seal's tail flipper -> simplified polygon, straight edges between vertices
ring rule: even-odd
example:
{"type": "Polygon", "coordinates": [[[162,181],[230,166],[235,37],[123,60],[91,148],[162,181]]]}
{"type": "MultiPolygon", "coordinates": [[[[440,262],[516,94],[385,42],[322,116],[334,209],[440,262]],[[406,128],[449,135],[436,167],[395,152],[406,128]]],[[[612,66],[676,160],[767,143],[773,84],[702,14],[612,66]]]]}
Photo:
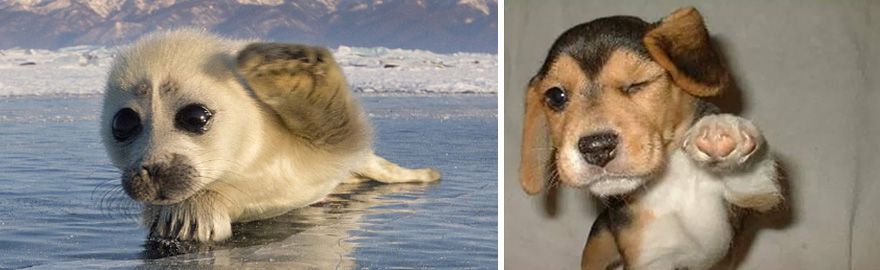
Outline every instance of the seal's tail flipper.
{"type": "Polygon", "coordinates": [[[373,180],[384,183],[404,183],[431,182],[439,180],[441,175],[438,171],[432,168],[411,169],[402,167],[371,152],[361,167],[353,172],[354,177],[345,183],[352,183],[361,182],[365,180],[373,180]]]}

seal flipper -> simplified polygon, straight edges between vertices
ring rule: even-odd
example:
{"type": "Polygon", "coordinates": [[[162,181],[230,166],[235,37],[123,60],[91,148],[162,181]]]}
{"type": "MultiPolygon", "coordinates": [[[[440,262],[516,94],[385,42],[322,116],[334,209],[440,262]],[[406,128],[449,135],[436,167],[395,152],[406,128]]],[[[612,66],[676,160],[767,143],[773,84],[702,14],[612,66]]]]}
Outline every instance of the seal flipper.
{"type": "MultiPolygon", "coordinates": [[[[359,152],[370,147],[371,130],[362,110],[348,89],[347,84],[340,68],[335,62],[330,52],[325,48],[293,44],[269,43],[255,43],[249,45],[239,52],[236,60],[238,69],[258,99],[262,101],[275,112],[292,134],[315,146],[339,153],[359,152]]],[[[429,182],[439,180],[441,173],[431,168],[415,169],[404,168],[370,152],[347,182],[360,182],[366,180],[374,180],[385,183],[420,182],[429,182]]]]}
{"type": "Polygon", "coordinates": [[[426,182],[431,182],[439,180],[441,176],[439,172],[432,168],[411,169],[400,166],[373,153],[370,153],[364,163],[359,166],[360,167],[353,172],[354,176],[345,183],[355,183],[362,182],[366,180],[373,180],[384,183],[403,183],[426,182]]]}
{"type": "Polygon", "coordinates": [[[371,130],[358,103],[351,95],[341,69],[326,48],[294,44],[270,43],[252,43],[238,53],[236,61],[237,68],[258,99],[273,110],[292,134],[317,147],[333,152],[344,153],[357,152],[369,148],[371,141],[371,130]]]}

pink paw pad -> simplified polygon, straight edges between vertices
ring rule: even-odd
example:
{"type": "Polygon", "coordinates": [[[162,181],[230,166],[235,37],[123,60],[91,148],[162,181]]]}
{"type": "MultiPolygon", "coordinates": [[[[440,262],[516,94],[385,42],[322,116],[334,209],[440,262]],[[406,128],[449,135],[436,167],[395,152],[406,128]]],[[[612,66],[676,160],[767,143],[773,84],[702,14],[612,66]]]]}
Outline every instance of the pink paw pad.
{"type": "Polygon", "coordinates": [[[702,129],[694,142],[696,147],[702,152],[714,159],[721,159],[727,157],[736,150],[739,145],[741,154],[750,153],[755,147],[754,140],[743,130],[739,130],[736,128],[727,128],[716,125],[711,125],[702,129]]]}

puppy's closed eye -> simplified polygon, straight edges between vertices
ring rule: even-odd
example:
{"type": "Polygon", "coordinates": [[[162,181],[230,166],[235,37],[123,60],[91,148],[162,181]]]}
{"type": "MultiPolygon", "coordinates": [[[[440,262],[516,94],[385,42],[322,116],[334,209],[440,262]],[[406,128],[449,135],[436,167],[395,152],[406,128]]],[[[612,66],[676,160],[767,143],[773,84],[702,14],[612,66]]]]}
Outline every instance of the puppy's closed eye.
{"type": "Polygon", "coordinates": [[[626,85],[624,85],[621,89],[624,93],[629,94],[631,94],[641,90],[653,80],[645,80],[647,81],[643,81],[626,85]]]}
{"type": "Polygon", "coordinates": [[[627,84],[622,84],[620,90],[627,94],[631,94],[639,91],[645,88],[655,82],[661,78],[663,74],[655,74],[657,75],[645,76],[649,78],[645,79],[640,75],[641,79],[635,80],[631,83],[627,84]]]}

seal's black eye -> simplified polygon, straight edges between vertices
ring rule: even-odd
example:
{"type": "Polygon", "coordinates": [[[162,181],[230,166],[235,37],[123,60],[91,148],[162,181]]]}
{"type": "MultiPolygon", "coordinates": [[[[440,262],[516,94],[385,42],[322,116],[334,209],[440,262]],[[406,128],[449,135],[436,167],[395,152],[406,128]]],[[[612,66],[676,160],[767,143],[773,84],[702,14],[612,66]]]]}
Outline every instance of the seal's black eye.
{"type": "Polygon", "coordinates": [[[212,114],[203,104],[191,104],[184,107],[177,112],[175,119],[175,124],[177,128],[198,134],[202,134],[206,132],[212,116],[212,114]]]}
{"type": "Polygon", "coordinates": [[[136,112],[130,108],[124,108],[117,112],[114,117],[111,124],[112,129],[112,133],[115,139],[120,142],[125,141],[140,133],[142,129],[142,125],[141,120],[137,112],[136,112]]]}
{"type": "Polygon", "coordinates": [[[568,99],[566,94],[564,90],[558,87],[552,87],[544,93],[545,97],[545,101],[550,108],[556,111],[559,111],[563,109],[568,99]]]}

